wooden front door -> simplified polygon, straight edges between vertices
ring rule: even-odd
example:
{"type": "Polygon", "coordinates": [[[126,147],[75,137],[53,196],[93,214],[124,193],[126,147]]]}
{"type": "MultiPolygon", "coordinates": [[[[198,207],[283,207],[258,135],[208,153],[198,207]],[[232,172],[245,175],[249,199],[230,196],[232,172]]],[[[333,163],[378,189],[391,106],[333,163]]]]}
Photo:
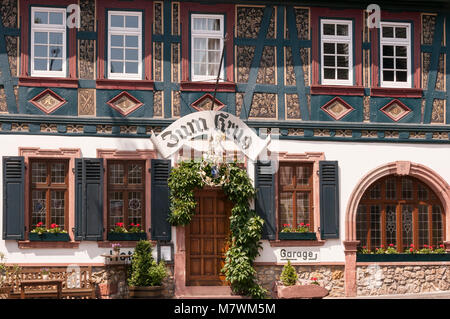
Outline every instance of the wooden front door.
{"type": "Polygon", "coordinates": [[[230,218],[232,205],[222,190],[209,189],[207,190],[201,190],[196,193],[196,202],[197,200],[196,212],[190,224],[186,228],[186,285],[191,286],[211,286],[226,285],[225,277],[221,272],[224,262],[224,255],[226,251],[230,230],[230,218]]]}

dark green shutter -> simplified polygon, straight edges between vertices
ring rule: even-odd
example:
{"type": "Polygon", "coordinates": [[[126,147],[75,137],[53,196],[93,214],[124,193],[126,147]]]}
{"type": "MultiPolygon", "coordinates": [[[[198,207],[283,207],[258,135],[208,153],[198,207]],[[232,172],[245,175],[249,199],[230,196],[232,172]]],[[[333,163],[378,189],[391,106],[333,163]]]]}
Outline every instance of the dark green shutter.
{"type": "Polygon", "coordinates": [[[320,186],[320,223],[321,239],[326,239],[339,238],[339,189],[338,166],[338,161],[320,161],[319,164],[320,186]]]}
{"type": "Polygon", "coordinates": [[[171,164],[170,160],[156,159],[152,159],[151,162],[151,237],[153,240],[166,241],[171,241],[171,226],[168,220],[170,209],[170,205],[168,181],[171,168],[171,164]]]}
{"type": "Polygon", "coordinates": [[[2,238],[5,240],[23,240],[25,231],[24,216],[25,211],[24,207],[25,201],[25,191],[24,187],[25,181],[25,170],[24,157],[3,157],[3,234],[2,238]]]}
{"type": "Polygon", "coordinates": [[[103,239],[103,159],[95,158],[84,158],[82,159],[76,159],[75,164],[75,224],[75,240],[86,240],[97,241],[103,239]]]}
{"type": "Polygon", "coordinates": [[[276,238],[276,229],[275,206],[275,186],[274,163],[272,162],[265,163],[257,162],[255,166],[255,185],[256,189],[255,208],[256,212],[264,221],[262,236],[262,239],[275,240],[276,238]]]}

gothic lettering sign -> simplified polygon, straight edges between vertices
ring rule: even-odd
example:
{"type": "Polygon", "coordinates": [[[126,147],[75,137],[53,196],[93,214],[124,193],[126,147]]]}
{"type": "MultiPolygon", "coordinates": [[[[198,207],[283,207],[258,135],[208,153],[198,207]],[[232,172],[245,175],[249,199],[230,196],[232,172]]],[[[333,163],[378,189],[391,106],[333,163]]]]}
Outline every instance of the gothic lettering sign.
{"type": "Polygon", "coordinates": [[[179,119],[170,125],[157,136],[153,132],[150,139],[163,157],[167,158],[176,152],[187,142],[199,136],[206,135],[212,138],[218,132],[224,135],[226,139],[234,142],[247,157],[254,161],[263,150],[270,142],[270,135],[265,139],[259,138],[254,131],[245,124],[242,120],[231,114],[219,111],[204,111],[192,113],[179,119]]]}

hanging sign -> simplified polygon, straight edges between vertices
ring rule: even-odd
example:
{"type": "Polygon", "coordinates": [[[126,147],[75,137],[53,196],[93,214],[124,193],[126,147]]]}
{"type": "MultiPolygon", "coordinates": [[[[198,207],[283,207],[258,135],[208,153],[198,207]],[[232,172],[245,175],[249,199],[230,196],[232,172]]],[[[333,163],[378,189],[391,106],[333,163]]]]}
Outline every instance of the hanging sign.
{"type": "Polygon", "coordinates": [[[250,128],[241,120],[235,116],[229,113],[218,111],[202,111],[189,114],[179,119],[170,125],[157,136],[152,131],[151,140],[163,157],[167,158],[176,152],[187,142],[198,136],[206,135],[213,138],[219,133],[225,135],[226,139],[233,141],[247,157],[254,161],[256,160],[258,156],[270,142],[270,135],[265,139],[259,138],[254,131],[250,128]]]}

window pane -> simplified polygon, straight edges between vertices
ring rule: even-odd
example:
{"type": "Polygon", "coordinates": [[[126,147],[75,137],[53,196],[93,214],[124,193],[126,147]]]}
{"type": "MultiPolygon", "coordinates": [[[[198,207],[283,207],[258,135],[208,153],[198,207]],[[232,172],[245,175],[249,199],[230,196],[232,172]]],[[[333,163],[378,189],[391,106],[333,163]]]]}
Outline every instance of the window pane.
{"type": "Polygon", "coordinates": [[[383,80],[386,81],[394,81],[394,72],[392,71],[383,71],[383,80]]]}
{"type": "Polygon", "coordinates": [[[394,34],[394,28],[392,27],[382,27],[382,36],[386,38],[393,38],[394,34]]]}
{"type": "Polygon", "coordinates": [[[194,30],[206,30],[206,26],[207,20],[206,18],[194,18],[194,22],[193,24],[194,30]]]}
{"type": "Polygon", "coordinates": [[[46,71],[47,69],[47,59],[34,59],[34,69],[40,71],[46,71]]]}
{"type": "Polygon", "coordinates": [[[344,43],[338,43],[336,44],[337,48],[337,53],[340,54],[344,54],[348,55],[348,44],[344,43]]]}
{"type": "Polygon", "coordinates": [[[48,24],[48,12],[35,12],[34,17],[34,23],[37,24],[48,24]]]}
{"type": "Polygon", "coordinates": [[[206,66],[208,65],[204,64],[203,64],[198,63],[194,64],[194,74],[197,75],[206,75],[206,66]]]}
{"type": "Polygon", "coordinates": [[[287,166],[281,166],[280,169],[280,185],[283,186],[293,185],[293,167],[287,166]]]}
{"type": "Polygon", "coordinates": [[[126,36],[126,40],[125,43],[126,47],[133,47],[138,48],[138,36],[126,36]]]}
{"type": "Polygon", "coordinates": [[[420,183],[418,183],[418,199],[423,201],[428,200],[428,188],[424,185],[420,183]]]}
{"type": "Polygon", "coordinates": [[[208,39],[208,50],[220,50],[220,39],[208,39]]]}
{"type": "Polygon", "coordinates": [[[118,15],[111,15],[111,26],[114,27],[124,27],[124,16],[118,15]]]}
{"type": "Polygon", "coordinates": [[[65,183],[66,171],[65,167],[66,167],[64,163],[55,163],[51,164],[51,183],[65,183]]]}
{"type": "Polygon", "coordinates": [[[412,206],[408,205],[402,205],[402,225],[403,245],[403,249],[408,249],[413,242],[413,216],[412,214],[413,210],[412,206]]]}
{"type": "Polygon", "coordinates": [[[396,199],[396,180],[393,178],[390,178],[386,179],[386,199],[391,200],[392,200],[396,199]]]}
{"type": "Polygon", "coordinates": [[[138,28],[139,26],[139,20],[138,16],[126,16],[125,19],[125,26],[128,28],[138,28]]]}
{"type": "Polygon", "coordinates": [[[419,205],[418,212],[418,221],[419,241],[419,247],[417,248],[421,248],[425,245],[429,245],[428,232],[428,206],[424,205],[419,205]]]}
{"type": "Polygon", "coordinates": [[[110,168],[109,181],[110,184],[116,184],[120,185],[124,184],[124,165],[120,163],[112,163],[114,164],[110,164],[110,168]]]}
{"type": "Polygon", "coordinates": [[[356,219],[356,234],[357,238],[360,242],[359,246],[362,247],[367,246],[367,239],[368,223],[367,219],[366,206],[364,205],[359,205],[358,207],[356,219]]]}
{"type": "Polygon", "coordinates": [[[49,35],[49,43],[52,44],[63,44],[63,34],[61,33],[50,32],[49,35]]]}
{"type": "Polygon", "coordinates": [[[335,35],[335,24],[324,24],[323,27],[323,34],[326,35],[335,35]]]}
{"type": "Polygon", "coordinates": [[[46,163],[34,162],[32,164],[32,183],[46,183],[47,181],[47,167],[46,163]]]}
{"type": "Polygon", "coordinates": [[[381,183],[377,183],[371,187],[370,190],[370,199],[380,199],[381,197],[381,183]]]}
{"type": "Polygon", "coordinates": [[[49,64],[49,70],[52,71],[62,71],[62,60],[60,59],[50,59],[49,64]]]}
{"type": "Polygon", "coordinates": [[[397,71],[396,74],[396,80],[399,82],[407,82],[407,72],[403,71],[397,71]]]}
{"type": "Polygon", "coordinates": [[[413,192],[412,181],[410,178],[404,177],[401,179],[402,199],[408,200],[412,200],[413,198],[413,192]]]}
{"type": "Polygon", "coordinates": [[[206,43],[207,39],[203,38],[194,38],[194,49],[197,50],[206,50],[206,43]]]}
{"type": "Polygon", "coordinates": [[[220,19],[208,19],[208,30],[215,31],[220,31],[220,19]]]}
{"type": "Polygon", "coordinates": [[[396,69],[407,69],[407,60],[403,58],[397,58],[396,61],[396,69]]]}
{"type": "Polygon", "coordinates": [[[33,227],[38,223],[41,222],[46,226],[46,191],[34,190],[32,192],[32,212],[31,223],[33,227]]]}
{"type": "Polygon", "coordinates": [[[394,59],[392,58],[383,58],[383,68],[386,69],[393,69],[394,67],[394,59]]]}
{"type": "Polygon", "coordinates": [[[382,243],[381,240],[381,218],[380,207],[377,205],[373,205],[371,206],[370,207],[370,225],[371,229],[370,233],[371,239],[371,246],[374,250],[374,248],[379,248],[382,243]]]}
{"type": "Polygon", "coordinates": [[[45,46],[36,45],[34,48],[34,53],[35,57],[48,57],[48,48],[49,47],[45,46]]]}
{"type": "Polygon", "coordinates": [[[204,51],[194,50],[194,58],[193,56],[194,62],[201,62],[206,63],[206,51],[204,51]]]}
{"type": "Polygon", "coordinates": [[[131,223],[136,224],[134,225],[138,224],[142,225],[142,211],[143,207],[142,200],[142,192],[129,192],[128,195],[128,222],[131,226],[131,223]]]}
{"type": "Polygon", "coordinates": [[[386,241],[387,245],[392,244],[396,245],[397,242],[396,237],[396,227],[397,229],[396,220],[396,206],[394,205],[387,205],[386,208],[386,241]]]}
{"type": "Polygon", "coordinates": [[[142,184],[142,179],[143,165],[141,164],[129,164],[128,169],[128,184],[142,184]]]}
{"type": "Polygon", "coordinates": [[[334,55],[325,55],[324,58],[324,66],[326,66],[335,67],[336,65],[335,66],[335,61],[336,59],[334,55]]]}
{"type": "Polygon", "coordinates": [[[208,55],[208,59],[210,63],[220,63],[220,52],[209,52],[208,55]]]}
{"type": "Polygon", "coordinates": [[[396,27],[395,30],[395,37],[397,38],[401,38],[406,39],[407,37],[407,28],[405,27],[396,27]]]}
{"type": "Polygon", "coordinates": [[[62,47],[60,46],[50,46],[50,57],[62,57],[62,47]]]}
{"type": "Polygon", "coordinates": [[[394,47],[390,45],[383,45],[383,56],[394,56],[394,47]]]}
{"type": "Polygon", "coordinates": [[[51,191],[50,214],[50,224],[54,224],[53,223],[57,224],[60,228],[64,229],[65,215],[65,191],[51,191]]]}
{"type": "Polygon", "coordinates": [[[126,62],[125,67],[126,65],[126,69],[125,71],[126,73],[130,73],[137,74],[139,69],[138,64],[137,62],[126,62]]]}
{"type": "Polygon", "coordinates": [[[335,79],[336,77],[335,73],[335,69],[325,68],[324,69],[324,78],[327,79],[335,79]]]}
{"type": "Polygon", "coordinates": [[[123,60],[124,58],[123,50],[124,52],[124,50],[120,48],[121,49],[116,48],[112,48],[111,51],[111,59],[116,60],[123,60]]]}
{"type": "Polygon", "coordinates": [[[310,204],[309,193],[305,192],[297,192],[296,196],[297,203],[296,201],[297,209],[297,224],[304,223],[304,224],[308,224],[310,219],[309,220],[310,214],[310,204]]]}
{"type": "Polygon", "coordinates": [[[289,192],[281,192],[280,195],[280,208],[279,206],[280,214],[280,225],[282,226],[285,224],[290,224],[292,227],[293,221],[293,193],[289,192]]]}
{"type": "Polygon", "coordinates": [[[299,185],[309,185],[310,183],[310,179],[312,171],[310,166],[305,166],[307,165],[303,166],[297,166],[296,169],[296,184],[299,185]]]}
{"type": "Polygon", "coordinates": [[[34,43],[37,44],[47,44],[48,42],[48,33],[46,32],[35,32],[34,35],[34,43]]]}
{"type": "Polygon", "coordinates": [[[337,78],[340,80],[348,80],[349,78],[349,73],[348,69],[338,69],[337,72],[337,78]]]}
{"type": "Polygon", "coordinates": [[[137,61],[138,59],[138,50],[136,49],[126,49],[126,60],[131,61],[129,60],[137,61]]]}
{"type": "Polygon", "coordinates": [[[208,64],[208,75],[213,76],[217,76],[219,68],[219,64],[208,64]]]}
{"type": "Polygon", "coordinates": [[[349,60],[348,56],[337,56],[337,66],[340,67],[348,67],[349,65],[349,60]]]}
{"type": "Polygon", "coordinates": [[[348,34],[348,25],[346,24],[338,24],[336,27],[336,31],[338,36],[347,36],[348,34]]]}
{"type": "Polygon", "coordinates": [[[396,54],[396,56],[402,57],[406,57],[407,55],[407,47],[403,46],[396,46],[395,48],[396,54]]]}
{"type": "Polygon", "coordinates": [[[442,244],[444,239],[443,236],[443,227],[441,210],[439,206],[435,205],[433,205],[432,212],[432,245],[438,246],[438,245],[442,244]]]}
{"type": "Polygon", "coordinates": [[[124,45],[123,36],[119,35],[111,35],[111,46],[118,47],[123,47],[124,45]]]}
{"type": "Polygon", "coordinates": [[[324,54],[335,54],[335,43],[325,43],[323,44],[324,50],[324,54]]]}
{"type": "Polygon", "coordinates": [[[111,73],[123,73],[124,62],[111,61],[111,73]]]}
{"type": "Polygon", "coordinates": [[[63,23],[63,14],[60,12],[50,12],[49,15],[49,24],[58,25],[62,25],[63,23]]]}
{"type": "Polygon", "coordinates": [[[115,224],[119,222],[123,222],[124,213],[123,200],[123,193],[121,192],[113,192],[109,193],[109,222],[112,229],[115,225],[115,224]]]}

